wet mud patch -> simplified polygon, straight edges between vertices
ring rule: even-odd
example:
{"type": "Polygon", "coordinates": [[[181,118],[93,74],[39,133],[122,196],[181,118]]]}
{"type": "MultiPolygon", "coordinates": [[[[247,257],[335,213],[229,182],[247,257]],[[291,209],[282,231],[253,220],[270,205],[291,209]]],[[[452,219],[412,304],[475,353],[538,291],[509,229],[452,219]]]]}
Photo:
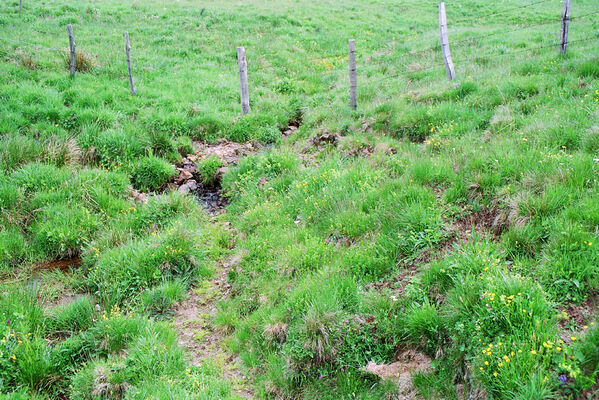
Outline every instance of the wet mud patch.
{"type": "Polygon", "coordinates": [[[204,207],[210,215],[218,215],[224,211],[228,203],[228,199],[223,195],[224,193],[219,183],[217,186],[207,186],[200,184],[197,189],[194,193],[198,200],[204,207]]]}
{"type": "Polygon", "coordinates": [[[74,257],[70,259],[49,261],[33,265],[27,284],[32,286],[39,287],[44,286],[43,282],[44,276],[51,275],[54,273],[62,274],[62,275],[70,273],[73,270],[81,266],[82,261],[80,257],[74,257]]]}
{"type": "Polygon", "coordinates": [[[42,263],[34,265],[33,274],[38,273],[42,271],[52,271],[59,270],[63,272],[68,272],[72,269],[80,267],[82,261],[80,257],[74,257],[70,259],[60,260],[56,260],[42,263]]]}
{"type": "Polygon", "coordinates": [[[25,281],[25,285],[35,288],[39,301],[46,308],[69,304],[75,301],[85,295],[72,288],[69,282],[73,278],[72,274],[76,274],[75,271],[81,267],[82,261],[80,257],[74,257],[70,259],[48,261],[33,265],[25,281]]]}

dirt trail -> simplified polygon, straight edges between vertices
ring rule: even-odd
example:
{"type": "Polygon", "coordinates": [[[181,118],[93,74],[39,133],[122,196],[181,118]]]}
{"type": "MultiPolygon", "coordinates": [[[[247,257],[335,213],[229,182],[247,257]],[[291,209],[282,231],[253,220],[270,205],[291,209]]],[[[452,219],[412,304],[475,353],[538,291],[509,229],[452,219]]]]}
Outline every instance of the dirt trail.
{"type": "MultiPolygon", "coordinates": [[[[230,286],[227,282],[227,273],[239,263],[241,256],[232,256],[224,262],[217,262],[215,275],[212,280],[200,282],[197,286],[189,291],[188,298],[176,307],[174,322],[180,346],[184,348],[191,365],[198,366],[205,362],[210,362],[222,371],[222,377],[230,382],[233,393],[242,398],[250,399],[254,397],[250,383],[240,370],[241,360],[226,350],[224,343],[228,333],[214,325],[218,303],[230,295],[230,286]]],[[[214,217],[225,212],[226,202],[221,196],[220,180],[226,169],[238,162],[240,158],[256,153],[262,148],[257,144],[240,144],[221,139],[216,143],[194,143],[195,152],[184,157],[178,168],[178,175],[172,184],[174,190],[195,195],[207,213],[213,217],[211,223],[216,223],[214,217]],[[197,166],[200,161],[211,156],[216,156],[224,163],[217,173],[214,186],[206,186],[201,183],[197,166]]]]}
{"type": "Polygon", "coordinates": [[[222,377],[228,380],[231,384],[233,392],[242,398],[251,399],[253,395],[250,383],[240,370],[241,360],[227,351],[223,345],[228,333],[214,326],[213,321],[217,313],[217,305],[219,301],[229,296],[230,286],[227,282],[227,274],[240,260],[240,256],[232,256],[226,262],[218,264],[215,276],[212,280],[202,282],[190,291],[188,299],[180,303],[175,310],[174,324],[179,337],[179,345],[184,348],[191,364],[197,367],[207,360],[222,370],[222,377]]]}
{"type": "MultiPolygon", "coordinates": [[[[176,306],[174,322],[180,346],[184,348],[191,364],[197,366],[206,361],[210,361],[222,370],[222,377],[230,381],[233,392],[240,397],[250,399],[254,396],[249,380],[240,370],[241,360],[236,356],[228,352],[223,344],[229,333],[213,325],[219,301],[228,298],[231,288],[227,281],[227,275],[241,260],[241,256],[235,254],[223,262],[217,262],[215,276],[212,280],[201,282],[189,292],[188,298],[176,306]]],[[[194,142],[194,153],[185,155],[177,168],[178,174],[169,185],[172,190],[177,190],[182,193],[193,193],[208,214],[212,216],[212,223],[217,223],[215,217],[226,211],[227,202],[223,197],[220,182],[221,178],[228,168],[238,163],[241,158],[260,152],[265,148],[258,143],[236,143],[222,138],[215,143],[194,142]],[[211,186],[202,185],[198,167],[200,162],[212,156],[217,156],[224,165],[217,170],[214,182],[211,186]]],[[[282,133],[284,137],[291,135],[297,130],[300,122],[294,124],[291,120],[289,126],[282,133]]]]}

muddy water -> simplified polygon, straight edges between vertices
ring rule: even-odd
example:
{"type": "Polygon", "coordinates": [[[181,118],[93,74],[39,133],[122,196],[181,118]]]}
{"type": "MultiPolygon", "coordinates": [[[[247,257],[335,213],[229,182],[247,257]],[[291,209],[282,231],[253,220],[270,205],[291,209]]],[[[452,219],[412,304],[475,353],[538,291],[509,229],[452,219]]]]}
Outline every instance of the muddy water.
{"type": "Polygon", "coordinates": [[[199,202],[211,216],[215,216],[220,214],[225,211],[225,209],[228,203],[227,199],[223,197],[223,191],[219,184],[218,186],[211,187],[199,184],[197,190],[193,192],[199,202]]]}

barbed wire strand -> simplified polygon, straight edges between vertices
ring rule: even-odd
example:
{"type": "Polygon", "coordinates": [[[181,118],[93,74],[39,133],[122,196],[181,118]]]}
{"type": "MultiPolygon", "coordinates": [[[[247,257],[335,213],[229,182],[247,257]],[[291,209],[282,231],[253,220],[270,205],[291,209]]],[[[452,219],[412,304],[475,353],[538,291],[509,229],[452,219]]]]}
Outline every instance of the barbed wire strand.
{"type": "MultiPolygon", "coordinates": [[[[521,26],[515,29],[505,31],[495,32],[479,36],[471,37],[462,40],[451,42],[450,45],[452,48],[461,47],[462,45],[485,39],[493,36],[510,34],[516,32],[527,30],[536,27],[543,26],[555,23],[559,23],[563,20],[561,18],[557,19],[554,19],[541,22],[530,25],[521,26]]],[[[440,44],[436,44],[436,45],[423,49],[412,51],[408,51],[405,55],[415,56],[424,53],[440,49],[440,44]]],[[[570,17],[570,21],[579,20],[595,15],[599,15],[599,10],[578,16],[570,17]]],[[[338,59],[344,59],[348,56],[327,56],[325,57],[312,59],[308,59],[309,62],[326,60],[327,58],[338,59]]],[[[372,57],[370,54],[362,57],[372,57]]]]}
{"type": "MultiPolygon", "coordinates": [[[[522,26],[518,28],[509,30],[507,31],[495,32],[479,36],[470,37],[462,40],[450,42],[450,48],[457,48],[461,47],[461,45],[499,35],[508,34],[525,30],[536,27],[547,25],[554,23],[559,23],[563,20],[561,19],[550,20],[530,25],[522,26]]],[[[435,44],[437,45],[431,47],[419,50],[414,51],[410,51],[407,53],[411,56],[418,55],[427,52],[440,49],[440,44],[435,44]]],[[[599,15],[599,11],[595,11],[587,14],[570,18],[571,21],[576,20],[580,20],[593,15],[599,15]]]]}
{"type": "Polygon", "coordinates": [[[61,52],[65,50],[63,49],[59,49],[45,46],[28,42],[21,40],[16,40],[8,38],[2,37],[0,37],[0,40],[4,40],[10,42],[16,43],[18,44],[22,44],[38,48],[47,50],[61,52]]]}
{"type": "MultiPolygon", "coordinates": [[[[527,53],[525,52],[531,53],[538,50],[557,47],[561,43],[553,43],[551,44],[525,49],[503,53],[489,53],[475,56],[459,60],[463,63],[483,58],[489,58],[506,56],[510,56],[516,54],[527,53]]],[[[393,79],[404,75],[407,71],[402,71],[390,76],[386,76],[375,80],[368,81],[369,84],[376,83],[389,79],[393,79]]],[[[586,38],[568,41],[568,45],[581,42],[590,42],[594,40],[599,41],[598,36],[590,36],[586,38]]],[[[439,68],[444,68],[444,65],[440,64],[429,67],[420,69],[414,71],[409,71],[406,73],[416,73],[425,72],[439,68]]],[[[407,66],[403,67],[407,69],[407,66]]]]}
{"type": "MultiPolygon", "coordinates": [[[[406,72],[388,76],[387,76],[380,79],[367,81],[368,85],[375,83],[379,83],[385,80],[389,79],[393,79],[402,76],[406,74],[406,72]]],[[[336,95],[342,92],[344,93],[347,91],[349,97],[349,87],[340,87],[338,86],[328,92],[329,95],[336,95]]],[[[444,65],[440,64],[422,70],[414,71],[407,73],[414,73],[432,70],[435,69],[445,69],[444,65]]],[[[487,73],[481,76],[477,76],[478,79],[485,79],[489,77],[497,74],[497,71],[492,73],[487,73]]],[[[527,50],[535,50],[553,47],[556,46],[555,44],[550,46],[541,46],[527,50]]],[[[497,54],[493,56],[506,56],[511,54],[509,52],[504,54],[497,54]]],[[[581,42],[585,40],[585,39],[571,41],[568,43],[581,42]]],[[[581,49],[586,49],[589,47],[584,47],[581,49]]],[[[589,42],[592,40],[588,40],[589,42]]]]}
{"type": "MultiPolygon", "coordinates": [[[[557,46],[561,43],[554,43],[552,44],[525,49],[496,54],[491,53],[484,54],[460,60],[464,62],[473,61],[482,58],[488,58],[511,55],[526,52],[532,52],[535,50],[557,46]]],[[[321,78],[336,75],[347,72],[347,68],[345,65],[344,67],[329,71],[324,72],[319,75],[321,78]]],[[[443,65],[436,65],[415,71],[411,71],[411,73],[425,72],[431,70],[443,67],[443,65]]],[[[590,41],[598,38],[591,36],[587,37],[587,38],[570,41],[567,44],[583,41],[590,41]]],[[[388,78],[391,79],[403,75],[407,71],[402,71],[388,78]]],[[[386,77],[384,77],[373,81],[368,81],[375,83],[387,79],[386,77]]],[[[587,16],[595,14],[599,14],[599,12],[584,14],[587,16]]],[[[412,55],[414,53],[406,53],[405,56],[412,55]]],[[[404,64],[403,69],[408,68],[408,66],[404,64]]],[[[579,16],[578,20],[583,16],[579,16]]]]}
{"type": "MultiPolygon", "coordinates": [[[[528,8],[533,6],[550,2],[554,2],[556,0],[540,0],[535,2],[534,2],[521,6],[499,11],[476,17],[479,20],[490,17],[500,15],[507,13],[511,11],[515,11],[521,9],[528,8]]],[[[472,19],[461,19],[463,20],[451,21],[452,24],[456,24],[466,22],[472,22],[472,19]]]]}
{"type": "MultiPolygon", "coordinates": [[[[508,34],[525,30],[535,27],[556,23],[561,21],[561,19],[557,20],[545,21],[541,23],[530,25],[525,26],[510,30],[506,31],[496,32],[487,34],[480,36],[469,37],[466,39],[455,41],[450,42],[450,48],[457,48],[466,43],[470,43],[491,37],[499,35],[508,34]]],[[[427,48],[415,51],[410,51],[409,54],[413,56],[417,55],[434,50],[440,49],[440,44],[427,48]]]]}
{"type": "MultiPolygon", "coordinates": [[[[555,20],[545,21],[531,25],[529,25],[506,31],[495,32],[480,36],[472,37],[452,43],[452,47],[458,47],[462,44],[502,34],[506,34],[562,21],[560,20],[555,20]]],[[[526,52],[557,46],[558,44],[554,43],[549,45],[498,54],[486,54],[468,58],[461,61],[470,61],[482,58],[486,58],[511,55],[526,52]]],[[[16,40],[4,37],[0,37],[0,39],[9,42],[31,46],[37,48],[52,51],[63,52],[66,50],[41,45],[21,40],[16,40]]],[[[522,8],[532,7],[531,6],[548,2],[554,0],[541,0],[526,5],[490,14],[478,18],[483,18],[500,14],[522,8]]],[[[412,56],[433,50],[437,50],[440,46],[436,46],[414,52],[410,51],[406,55],[412,56]]],[[[579,16],[570,17],[570,20],[579,20],[590,16],[599,14],[599,10],[579,16]]],[[[325,72],[320,74],[321,77],[338,74],[347,68],[340,68],[335,70],[325,72]]],[[[387,79],[393,79],[405,73],[404,71],[391,76],[387,76],[369,83],[374,83],[387,79]]],[[[428,68],[420,69],[412,73],[415,73],[439,68],[443,65],[436,65],[428,68]]],[[[331,58],[343,60],[346,56],[327,56],[317,60],[323,60],[327,58],[331,58]]],[[[592,37],[571,41],[568,43],[574,43],[584,41],[591,41],[592,37]]],[[[275,68],[270,66],[265,69],[273,70],[275,68]]],[[[205,66],[215,67],[212,64],[205,66]]],[[[364,57],[373,57],[367,55],[364,57]]],[[[453,22],[458,23],[463,21],[453,22]]],[[[318,59],[312,59],[311,61],[318,59]]]]}

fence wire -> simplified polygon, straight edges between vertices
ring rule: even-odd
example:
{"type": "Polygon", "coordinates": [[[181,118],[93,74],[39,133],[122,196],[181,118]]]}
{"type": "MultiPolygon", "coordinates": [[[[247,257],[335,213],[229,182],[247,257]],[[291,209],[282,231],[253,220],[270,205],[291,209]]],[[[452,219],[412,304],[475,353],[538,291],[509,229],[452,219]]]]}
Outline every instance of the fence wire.
{"type": "MultiPolygon", "coordinates": [[[[509,12],[532,7],[536,5],[552,2],[555,2],[555,0],[540,0],[525,5],[511,8],[500,11],[494,12],[481,16],[477,16],[477,19],[480,20],[484,18],[488,18],[494,16],[501,15],[509,12]]],[[[451,20],[452,24],[457,24],[467,22],[473,23],[471,19],[461,19],[463,20],[452,21],[451,20]]]]}
{"type": "MultiPolygon", "coordinates": [[[[471,36],[454,42],[450,42],[451,48],[458,48],[496,36],[509,34],[551,24],[558,24],[562,22],[562,18],[542,21],[535,23],[522,25],[512,29],[471,36]]],[[[498,57],[510,56],[525,53],[532,54],[539,50],[558,47],[561,43],[551,43],[551,44],[518,50],[513,50],[500,53],[495,52],[477,55],[463,59],[457,58],[461,63],[465,63],[498,57]]],[[[367,81],[369,85],[397,78],[406,74],[415,74],[444,68],[444,64],[440,63],[427,67],[409,71],[410,65],[400,63],[401,71],[397,70],[390,73],[384,73],[381,78],[367,81]]],[[[0,40],[11,43],[65,54],[66,46],[62,49],[0,36],[0,40]]],[[[513,11],[551,2],[556,0],[539,0],[521,6],[493,12],[477,17],[478,21],[513,11]]],[[[411,57],[440,49],[440,44],[431,47],[407,52],[401,55],[399,60],[388,60],[398,63],[405,57],[411,57]]],[[[321,79],[346,73],[347,66],[332,70],[328,70],[317,74],[321,79]]],[[[305,60],[309,62],[321,62],[328,59],[347,62],[347,54],[342,56],[333,55],[305,60]]],[[[584,43],[599,40],[598,36],[589,36],[589,37],[568,41],[568,45],[576,43],[584,43]]],[[[582,20],[592,16],[599,15],[599,11],[594,11],[578,16],[571,16],[569,21],[582,20]]],[[[218,68],[223,67],[215,64],[196,64],[197,67],[218,68]]],[[[473,23],[472,19],[463,19],[451,22],[452,24],[473,23]]],[[[271,66],[260,67],[260,70],[266,70],[270,72],[276,71],[277,67],[271,66]]],[[[358,57],[361,62],[365,58],[372,60],[375,56],[371,54],[358,57]]],[[[334,88],[335,92],[343,89],[334,84],[329,89],[329,95],[334,88]]],[[[40,34],[51,35],[48,31],[33,29],[40,34]]],[[[422,36],[422,34],[400,36],[406,38],[422,36]]],[[[385,62],[385,56],[374,60],[385,62]]]]}

